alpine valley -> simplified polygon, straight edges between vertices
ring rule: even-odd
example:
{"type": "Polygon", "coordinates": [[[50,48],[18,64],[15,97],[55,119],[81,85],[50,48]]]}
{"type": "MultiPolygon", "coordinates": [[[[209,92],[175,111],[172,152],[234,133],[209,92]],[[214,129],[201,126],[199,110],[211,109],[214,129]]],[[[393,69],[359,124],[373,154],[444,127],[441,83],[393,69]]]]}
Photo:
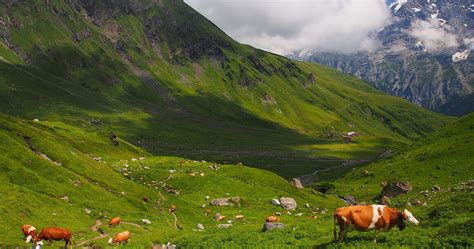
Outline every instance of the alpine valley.
{"type": "MultiPolygon", "coordinates": [[[[349,233],[347,244],[337,244],[333,238],[334,211],[349,201],[369,204],[383,202],[400,209],[409,208],[421,224],[380,234],[376,245],[382,247],[474,247],[473,180],[474,114],[458,118],[430,111],[401,98],[388,95],[358,78],[317,63],[296,61],[236,42],[210,21],[180,0],[0,0],[0,212],[0,246],[32,246],[25,243],[20,227],[31,223],[39,232],[46,227],[62,227],[71,230],[74,247],[104,247],[118,232],[129,231],[130,240],[127,246],[152,248],[195,247],[374,247],[373,233],[349,233]],[[404,194],[381,197],[387,186],[410,185],[404,194]],[[262,232],[266,216],[277,216],[281,224],[272,231],[262,232]],[[118,226],[107,226],[112,217],[121,217],[118,226]]],[[[472,57],[454,63],[448,55],[430,56],[421,49],[408,57],[422,64],[436,59],[435,75],[427,68],[426,75],[448,79],[427,89],[446,89],[434,98],[430,90],[409,92],[418,104],[437,109],[472,93],[472,57]]],[[[396,12],[407,16],[414,13],[407,2],[396,12]]],[[[420,71],[395,71],[416,79],[423,77],[420,71]]],[[[377,69],[383,79],[402,77],[377,69]]],[[[383,32],[396,34],[395,26],[389,26],[383,32]]],[[[422,4],[424,9],[415,13],[426,15],[429,7],[422,4]]],[[[343,63],[347,69],[358,65],[349,61],[343,63]]],[[[439,18],[444,18],[444,9],[440,9],[439,18]]],[[[468,32],[461,24],[459,32],[468,32]]],[[[65,244],[56,240],[54,246],[65,244]]]]}

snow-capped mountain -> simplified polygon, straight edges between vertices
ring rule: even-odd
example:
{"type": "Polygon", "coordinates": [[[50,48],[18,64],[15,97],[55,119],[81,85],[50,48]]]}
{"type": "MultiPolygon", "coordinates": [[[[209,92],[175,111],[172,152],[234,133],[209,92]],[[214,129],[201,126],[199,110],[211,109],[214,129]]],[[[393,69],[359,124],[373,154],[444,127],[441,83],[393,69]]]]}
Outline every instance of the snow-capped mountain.
{"type": "Polygon", "coordinates": [[[310,51],[296,51],[288,56],[302,60],[314,61],[328,65],[346,73],[353,74],[371,83],[378,88],[390,94],[403,97],[421,106],[437,111],[455,115],[461,115],[474,111],[474,13],[474,1],[466,0],[391,0],[386,2],[393,16],[391,24],[380,29],[376,35],[382,46],[374,52],[360,52],[351,54],[325,53],[310,51]]]}

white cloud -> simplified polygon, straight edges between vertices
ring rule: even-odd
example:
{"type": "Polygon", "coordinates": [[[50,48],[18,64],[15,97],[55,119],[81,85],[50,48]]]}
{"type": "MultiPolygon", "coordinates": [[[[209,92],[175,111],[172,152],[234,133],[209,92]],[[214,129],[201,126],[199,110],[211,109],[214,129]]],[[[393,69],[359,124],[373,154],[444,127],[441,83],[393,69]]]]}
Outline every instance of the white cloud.
{"type": "Polygon", "coordinates": [[[296,49],[308,49],[327,52],[348,52],[373,50],[378,47],[378,42],[374,35],[377,30],[387,24],[391,18],[390,12],[384,0],[184,0],[190,5],[215,23],[236,40],[267,50],[282,54],[296,49]]]}
{"type": "Polygon", "coordinates": [[[474,38],[464,38],[463,41],[464,45],[470,50],[474,50],[474,38]]]}
{"type": "Polygon", "coordinates": [[[456,35],[452,33],[452,28],[446,24],[442,25],[438,19],[434,18],[428,21],[418,20],[413,23],[408,33],[414,37],[422,41],[427,51],[432,52],[436,52],[447,48],[451,48],[459,46],[459,43],[456,35]]]}

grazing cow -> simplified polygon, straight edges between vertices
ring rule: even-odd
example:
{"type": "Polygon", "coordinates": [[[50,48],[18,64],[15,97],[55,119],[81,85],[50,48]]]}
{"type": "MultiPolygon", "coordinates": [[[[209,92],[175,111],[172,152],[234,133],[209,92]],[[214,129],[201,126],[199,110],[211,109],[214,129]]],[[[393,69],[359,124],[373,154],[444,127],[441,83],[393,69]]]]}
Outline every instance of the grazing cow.
{"type": "Polygon", "coordinates": [[[361,231],[375,230],[375,235],[374,240],[376,243],[377,235],[377,231],[387,231],[397,225],[401,231],[405,228],[405,220],[407,220],[415,225],[419,225],[419,221],[406,209],[402,212],[400,212],[395,208],[391,208],[385,205],[370,205],[368,206],[351,206],[339,208],[336,211],[334,215],[334,239],[337,240],[336,231],[336,225],[339,225],[339,241],[341,241],[345,238],[347,240],[346,234],[350,229],[354,228],[361,231]]]}
{"type": "Polygon", "coordinates": [[[39,235],[35,236],[34,241],[37,242],[44,240],[50,241],[50,245],[51,244],[53,240],[58,241],[65,241],[65,247],[66,249],[69,244],[72,248],[72,232],[68,229],[57,227],[45,227],[47,228],[43,228],[39,234],[39,235]]]}
{"type": "Polygon", "coordinates": [[[237,215],[234,217],[234,221],[235,220],[239,221],[244,219],[244,215],[237,215]]]}
{"type": "Polygon", "coordinates": [[[150,199],[149,198],[146,194],[144,197],[143,195],[143,200],[145,203],[149,202],[150,199]]]}
{"type": "Polygon", "coordinates": [[[274,216],[269,216],[266,218],[266,222],[279,222],[280,220],[278,217],[274,216]]]}
{"type": "Polygon", "coordinates": [[[121,223],[121,218],[119,217],[114,217],[116,218],[112,218],[109,222],[109,227],[114,227],[118,225],[119,225],[120,221],[121,223]]]}
{"type": "Polygon", "coordinates": [[[171,205],[169,209],[169,213],[173,213],[177,210],[177,206],[173,204],[174,205],[171,205]]]}
{"type": "Polygon", "coordinates": [[[223,221],[224,220],[226,216],[224,216],[220,215],[222,216],[218,216],[216,220],[217,221],[223,221]]]}
{"type": "Polygon", "coordinates": [[[30,243],[33,237],[35,237],[37,233],[36,234],[36,229],[35,227],[28,224],[26,224],[21,227],[21,228],[23,235],[24,233],[24,238],[26,243],[30,243]]]}
{"type": "Polygon", "coordinates": [[[128,231],[122,231],[124,232],[116,233],[114,237],[109,239],[108,243],[111,244],[116,244],[120,245],[129,243],[130,241],[130,232],[128,231]]]}
{"type": "Polygon", "coordinates": [[[212,212],[211,209],[207,209],[205,213],[206,216],[209,216],[211,213],[212,212]]]}

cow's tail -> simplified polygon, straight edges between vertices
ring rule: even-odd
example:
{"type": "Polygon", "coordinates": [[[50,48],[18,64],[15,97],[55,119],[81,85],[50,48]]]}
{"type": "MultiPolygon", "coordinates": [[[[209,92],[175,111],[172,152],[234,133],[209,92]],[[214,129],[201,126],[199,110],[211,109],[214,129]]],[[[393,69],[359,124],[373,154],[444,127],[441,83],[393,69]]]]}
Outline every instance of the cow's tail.
{"type": "Polygon", "coordinates": [[[334,241],[338,240],[337,239],[337,233],[336,229],[337,221],[337,213],[334,213],[334,225],[333,229],[334,241]]]}

